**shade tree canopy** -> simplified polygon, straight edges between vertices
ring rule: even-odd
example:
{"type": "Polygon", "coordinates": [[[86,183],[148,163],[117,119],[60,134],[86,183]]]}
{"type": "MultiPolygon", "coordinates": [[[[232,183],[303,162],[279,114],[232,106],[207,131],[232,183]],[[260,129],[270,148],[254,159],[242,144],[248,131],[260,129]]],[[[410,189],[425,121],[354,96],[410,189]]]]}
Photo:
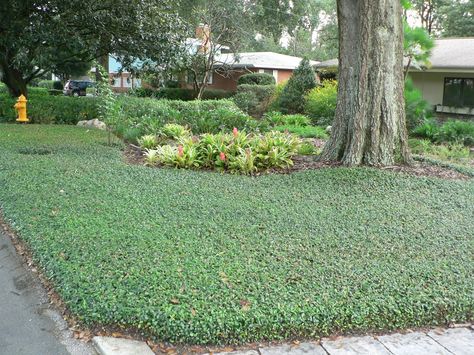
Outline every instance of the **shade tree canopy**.
{"type": "Polygon", "coordinates": [[[94,59],[101,58],[103,63],[110,52],[118,56],[125,67],[132,64],[136,59],[148,59],[163,65],[169,64],[178,53],[184,32],[184,28],[171,1],[135,0],[70,0],[66,1],[56,0],[5,0],[0,3],[0,76],[12,95],[27,94],[27,84],[44,72],[64,69],[68,65],[72,66],[80,62],[89,62],[94,59]]]}

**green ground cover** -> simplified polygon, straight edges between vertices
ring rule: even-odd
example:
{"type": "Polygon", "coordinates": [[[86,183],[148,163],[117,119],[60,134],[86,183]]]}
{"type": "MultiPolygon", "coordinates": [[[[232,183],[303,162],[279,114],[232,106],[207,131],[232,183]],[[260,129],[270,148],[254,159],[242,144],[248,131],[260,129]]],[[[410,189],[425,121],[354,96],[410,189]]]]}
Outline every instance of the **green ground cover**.
{"type": "Polygon", "coordinates": [[[118,325],[142,328],[144,333],[166,341],[192,343],[233,343],[262,340],[312,337],[332,333],[403,328],[472,320],[474,305],[474,180],[458,181],[413,177],[372,169],[333,168],[283,175],[251,177],[188,170],[158,169],[125,165],[119,147],[107,147],[106,133],[68,126],[2,125],[0,130],[0,205],[7,219],[30,246],[35,257],[71,311],[86,324],[118,325]]]}

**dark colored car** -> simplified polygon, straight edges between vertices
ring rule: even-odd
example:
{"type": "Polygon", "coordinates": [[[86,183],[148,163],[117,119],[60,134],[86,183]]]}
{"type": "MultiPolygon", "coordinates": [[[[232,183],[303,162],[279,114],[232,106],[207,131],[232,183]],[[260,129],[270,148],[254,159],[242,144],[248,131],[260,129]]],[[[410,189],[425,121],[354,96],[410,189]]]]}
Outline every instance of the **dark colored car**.
{"type": "Polygon", "coordinates": [[[89,87],[93,87],[94,83],[90,81],[69,80],[66,83],[63,90],[64,95],[71,96],[86,96],[86,89],[89,87]]]}

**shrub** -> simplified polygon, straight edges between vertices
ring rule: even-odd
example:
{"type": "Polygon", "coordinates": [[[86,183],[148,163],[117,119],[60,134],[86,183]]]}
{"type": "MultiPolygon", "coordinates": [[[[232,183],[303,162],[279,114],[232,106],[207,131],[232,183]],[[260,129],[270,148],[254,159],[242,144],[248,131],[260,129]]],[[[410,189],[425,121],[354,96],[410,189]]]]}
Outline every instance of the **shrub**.
{"type": "Polygon", "coordinates": [[[337,99],[337,81],[327,80],[324,84],[313,89],[309,92],[306,98],[306,105],[305,110],[307,114],[311,119],[314,124],[325,126],[331,125],[335,115],[337,99]]]}
{"type": "Polygon", "coordinates": [[[446,145],[437,145],[433,144],[430,140],[424,139],[410,139],[409,143],[412,153],[417,154],[434,157],[443,160],[450,160],[461,161],[465,159],[469,158],[470,153],[468,148],[461,144],[455,143],[450,143],[446,145]]]}
{"type": "Polygon", "coordinates": [[[195,90],[191,89],[179,88],[162,88],[154,92],[153,98],[154,97],[160,99],[175,100],[190,101],[195,99],[197,95],[196,94],[195,90]]]}
{"type": "MultiPolygon", "coordinates": [[[[155,98],[160,99],[177,100],[188,101],[195,100],[197,96],[197,92],[193,89],[182,88],[176,87],[168,87],[157,89],[146,87],[138,88],[130,91],[130,96],[155,98]]],[[[229,98],[233,96],[235,92],[216,89],[206,89],[203,94],[202,97],[203,100],[216,100],[229,98]]]]}
{"type": "Polygon", "coordinates": [[[252,73],[250,74],[246,74],[239,77],[238,81],[238,85],[275,85],[275,79],[272,75],[265,73],[252,73]]]}
{"type": "Polygon", "coordinates": [[[284,88],[280,97],[279,102],[280,110],[284,113],[303,113],[305,108],[305,98],[307,93],[317,85],[316,80],[315,73],[308,59],[304,58],[301,62],[297,69],[294,71],[287,84],[284,88]]]}
{"type": "Polygon", "coordinates": [[[234,98],[234,101],[238,106],[241,110],[255,117],[261,117],[267,109],[275,90],[275,85],[257,85],[243,84],[238,86],[237,93],[234,98]]]}
{"type": "MultiPolygon", "coordinates": [[[[29,92],[27,106],[27,113],[28,117],[32,123],[46,123],[69,124],[75,124],[81,120],[90,120],[98,117],[98,106],[96,98],[84,97],[53,96],[48,94],[48,90],[44,89],[45,95],[41,91],[37,92],[30,87],[29,92]]],[[[0,94],[0,121],[7,122],[14,122],[16,118],[16,113],[13,107],[17,99],[11,97],[7,94],[0,94]]]]}
{"type": "Polygon", "coordinates": [[[265,120],[267,120],[270,124],[275,126],[278,125],[286,125],[301,126],[305,126],[310,125],[311,121],[307,116],[299,114],[285,115],[280,112],[269,112],[264,115],[265,120]]]}
{"type": "Polygon", "coordinates": [[[63,89],[63,85],[61,81],[54,81],[53,85],[53,89],[56,90],[61,90],[63,89]]]}
{"type": "Polygon", "coordinates": [[[128,94],[131,96],[139,97],[143,98],[148,97],[154,97],[154,94],[156,91],[157,90],[149,87],[139,87],[131,90],[130,90],[128,94]]]}
{"type": "Polygon", "coordinates": [[[50,90],[54,88],[54,81],[52,80],[42,80],[38,82],[37,86],[41,88],[44,88],[50,90]]]}
{"type": "Polygon", "coordinates": [[[246,113],[250,113],[255,111],[259,104],[258,100],[254,92],[248,91],[241,91],[236,94],[232,98],[234,102],[242,111],[246,113]]]}
{"type": "Polygon", "coordinates": [[[467,146],[474,146],[474,122],[465,121],[457,120],[449,120],[440,126],[435,139],[438,142],[443,142],[456,143],[463,144],[467,146]]]}
{"type": "Polygon", "coordinates": [[[128,97],[118,97],[121,108],[121,121],[119,124],[120,131],[124,133],[125,127],[134,127],[139,129],[141,133],[139,136],[147,134],[159,134],[163,126],[168,123],[174,123],[186,126],[194,132],[198,134],[203,133],[216,133],[222,130],[229,130],[235,127],[242,129],[255,130],[265,126],[243,113],[232,101],[226,100],[175,101],[128,97]]]}
{"type": "Polygon", "coordinates": [[[337,81],[338,75],[338,68],[336,67],[327,67],[329,68],[319,69],[318,71],[318,75],[322,83],[323,82],[327,80],[333,81],[337,81]]]}
{"type": "Polygon", "coordinates": [[[328,139],[328,135],[325,129],[319,126],[304,126],[286,125],[283,125],[274,127],[275,130],[282,132],[289,131],[287,132],[292,133],[304,138],[309,138],[328,139]]]}
{"type": "Polygon", "coordinates": [[[417,127],[412,131],[412,135],[416,137],[425,138],[429,139],[431,141],[435,141],[435,137],[437,136],[439,130],[439,126],[438,125],[433,119],[428,119],[430,120],[427,120],[422,124],[417,127]]]}
{"type": "Polygon", "coordinates": [[[234,93],[236,92],[217,89],[206,89],[203,94],[202,97],[203,100],[216,100],[227,99],[231,98],[236,94],[234,93]]]}
{"type": "Polygon", "coordinates": [[[274,94],[270,100],[269,106],[268,106],[267,110],[271,112],[272,111],[280,111],[280,98],[283,91],[287,84],[287,81],[286,81],[276,85],[274,94]]]}
{"type": "Polygon", "coordinates": [[[434,120],[430,119],[425,121],[424,123],[413,130],[413,135],[417,137],[429,139],[430,141],[438,143],[459,143],[468,146],[474,145],[474,122],[455,120],[450,120],[439,126],[434,120]]]}
{"type": "Polygon", "coordinates": [[[426,119],[432,117],[432,111],[431,107],[427,101],[423,99],[422,93],[417,89],[415,87],[411,78],[408,78],[405,83],[405,102],[406,118],[407,128],[410,132],[420,125],[423,124],[426,119]]]}
{"type": "Polygon", "coordinates": [[[54,89],[50,89],[52,90],[48,90],[48,93],[53,96],[58,96],[63,95],[63,91],[62,90],[54,89]]]}
{"type": "Polygon", "coordinates": [[[48,89],[44,88],[36,87],[28,87],[28,92],[27,97],[29,98],[33,96],[47,96],[48,94],[48,89]]]}
{"type": "Polygon", "coordinates": [[[315,155],[319,153],[318,149],[310,142],[305,142],[303,143],[302,143],[298,150],[298,154],[303,155],[315,155]]]}

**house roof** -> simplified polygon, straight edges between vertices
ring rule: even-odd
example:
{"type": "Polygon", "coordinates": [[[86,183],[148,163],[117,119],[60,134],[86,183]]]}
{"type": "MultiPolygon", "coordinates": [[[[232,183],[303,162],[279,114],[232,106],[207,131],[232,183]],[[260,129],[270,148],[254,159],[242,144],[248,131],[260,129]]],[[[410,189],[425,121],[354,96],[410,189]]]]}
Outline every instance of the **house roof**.
{"type": "Polygon", "coordinates": [[[474,69],[474,38],[447,38],[445,39],[440,39],[435,41],[435,46],[432,52],[432,55],[430,59],[431,65],[430,69],[466,69],[470,70],[474,69]]]}
{"type": "MultiPolygon", "coordinates": [[[[437,71],[446,70],[474,70],[474,38],[448,38],[444,39],[435,40],[435,45],[430,58],[431,65],[427,70],[433,70],[437,71]]],[[[338,59],[331,59],[315,65],[316,68],[338,67],[338,59]]]]}
{"type": "MultiPolygon", "coordinates": [[[[234,68],[251,68],[274,69],[286,69],[291,70],[296,69],[301,62],[302,58],[271,52],[249,52],[245,53],[239,53],[236,55],[233,53],[228,53],[222,54],[216,57],[216,65],[228,65],[234,68]]],[[[310,61],[311,65],[315,65],[319,62],[314,61],[310,61]]]]}

